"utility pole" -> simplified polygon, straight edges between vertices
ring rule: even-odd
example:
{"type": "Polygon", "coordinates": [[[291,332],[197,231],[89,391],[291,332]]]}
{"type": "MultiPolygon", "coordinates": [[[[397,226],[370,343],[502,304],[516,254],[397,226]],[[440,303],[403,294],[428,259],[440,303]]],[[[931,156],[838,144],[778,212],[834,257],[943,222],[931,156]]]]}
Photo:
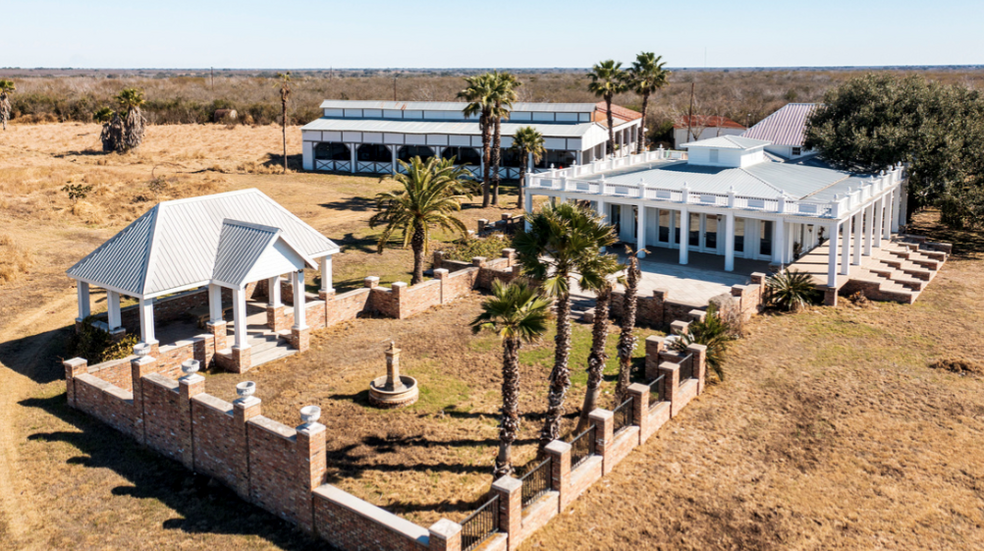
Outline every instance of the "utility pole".
{"type": "Polygon", "coordinates": [[[210,67],[210,86],[213,93],[214,91],[214,67],[210,67]]]}
{"type": "Polygon", "coordinates": [[[695,139],[692,133],[693,112],[694,102],[694,91],[695,83],[693,80],[692,82],[688,120],[688,140],[694,141],[695,139]]]}
{"type": "Polygon", "coordinates": [[[393,102],[397,101],[397,76],[394,72],[393,83],[393,102]]]}

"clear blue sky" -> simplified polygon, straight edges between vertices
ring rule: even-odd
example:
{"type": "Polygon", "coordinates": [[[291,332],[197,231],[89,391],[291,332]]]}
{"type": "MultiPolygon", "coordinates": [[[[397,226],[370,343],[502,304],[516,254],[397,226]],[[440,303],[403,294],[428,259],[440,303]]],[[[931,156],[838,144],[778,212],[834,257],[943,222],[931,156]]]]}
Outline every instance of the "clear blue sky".
{"type": "Polygon", "coordinates": [[[657,52],[673,67],[703,67],[710,67],[984,64],[984,0],[889,0],[746,2],[708,0],[667,2],[628,0],[561,1],[501,0],[494,2],[427,0],[364,0],[332,1],[270,0],[211,1],[7,0],[3,7],[4,27],[0,66],[108,68],[230,68],[423,67],[585,67],[606,58],[628,61],[640,50],[657,52]]]}

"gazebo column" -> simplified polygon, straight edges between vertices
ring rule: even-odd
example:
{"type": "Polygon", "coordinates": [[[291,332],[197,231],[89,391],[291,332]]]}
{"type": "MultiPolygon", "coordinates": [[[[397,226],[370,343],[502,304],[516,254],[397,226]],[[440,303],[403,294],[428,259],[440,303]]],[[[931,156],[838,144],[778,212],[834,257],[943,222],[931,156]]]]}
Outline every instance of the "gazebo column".
{"type": "MultiPolygon", "coordinates": [[[[841,224],[841,252],[840,275],[849,275],[850,259],[851,227],[852,226],[850,217],[841,224]]],[[[831,236],[832,247],[835,248],[834,244],[836,240],[832,234],[831,236]]]]}
{"type": "Polygon", "coordinates": [[[860,209],[854,216],[853,223],[854,251],[852,265],[860,265],[862,255],[864,239],[864,209],[860,209]]]}
{"type": "Polygon", "coordinates": [[[872,202],[863,209],[864,214],[863,219],[863,235],[864,241],[863,256],[871,256],[872,252],[873,237],[874,229],[873,225],[874,211],[874,203],[872,202]]]}
{"type": "Polygon", "coordinates": [[[268,290],[268,302],[266,308],[266,313],[267,325],[272,331],[277,332],[287,329],[286,320],[284,313],[284,306],[281,300],[281,279],[279,275],[269,278],[267,282],[268,290]]]}
{"type": "Polygon", "coordinates": [[[151,346],[151,350],[150,355],[157,356],[158,352],[158,342],[155,337],[154,316],[154,303],[153,299],[143,298],[139,298],[139,312],[141,331],[141,342],[151,346]]]}
{"type": "Polygon", "coordinates": [[[729,272],[734,271],[734,259],[735,253],[734,246],[735,242],[734,238],[735,226],[735,217],[733,211],[729,211],[726,215],[725,220],[725,265],[724,269],[729,272]]]}
{"type": "Polygon", "coordinates": [[[222,293],[222,287],[215,284],[209,284],[208,289],[208,293],[210,317],[207,328],[214,340],[214,350],[218,351],[224,350],[228,347],[227,336],[227,324],[223,316],[222,293]]]}
{"type": "Polygon", "coordinates": [[[323,300],[330,294],[334,294],[332,268],[332,259],[330,255],[327,255],[320,259],[321,285],[319,294],[319,298],[323,300]]]}
{"type": "Polygon", "coordinates": [[[689,224],[690,216],[686,206],[680,210],[680,232],[679,255],[679,264],[684,265],[688,264],[689,234],[689,224]]]}
{"type": "Polygon", "coordinates": [[[90,294],[89,284],[87,282],[77,281],[77,294],[78,316],[76,319],[76,330],[79,330],[83,321],[91,315],[90,294]]]}
{"type": "Polygon", "coordinates": [[[293,292],[294,302],[294,323],[291,329],[291,345],[299,351],[305,351],[309,348],[310,330],[306,323],[305,317],[306,312],[304,282],[304,274],[303,269],[292,273],[293,292]]]}
{"type": "Polygon", "coordinates": [[[248,343],[247,332],[246,294],[244,289],[232,289],[233,305],[234,327],[234,344],[232,347],[232,355],[234,367],[237,373],[242,373],[251,367],[251,357],[250,346],[248,343]]]}
{"type": "Polygon", "coordinates": [[[108,330],[114,339],[121,339],[125,333],[125,329],[122,328],[120,301],[120,295],[118,292],[107,290],[107,312],[108,330]]]}
{"type": "Polygon", "coordinates": [[[881,244],[883,229],[883,214],[885,197],[884,196],[875,202],[874,211],[873,228],[872,232],[873,240],[873,248],[880,248],[881,244]]]}

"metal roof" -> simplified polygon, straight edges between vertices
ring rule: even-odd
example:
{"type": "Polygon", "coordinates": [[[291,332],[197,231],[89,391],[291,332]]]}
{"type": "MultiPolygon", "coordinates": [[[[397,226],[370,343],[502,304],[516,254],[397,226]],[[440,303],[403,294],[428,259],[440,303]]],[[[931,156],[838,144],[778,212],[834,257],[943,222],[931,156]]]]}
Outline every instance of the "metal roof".
{"type": "MultiPolygon", "coordinates": [[[[404,101],[324,100],[319,107],[323,109],[376,109],[399,110],[462,111],[468,102],[404,101]]],[[[596,103],[579,103],[517,102],[512,104],[510,110],[522,112],[560,112],[591,113],[596,109],[596,103]]]]}
{"type": "Polygon", "coordinates": [[[682,144],[680,147],[686,148],[695,147],[703,147],[721,149],[737,149],[744,150],[767,146],[771,143],[764,140],[752,139],[736,136],[726,135],[682,144]]]}
{"type": "Polygon", "coordinates": [[[213,277],[223,225],[229,219],[278,228],[286,239],[301,253],[309,258],[318,258],[338,252],[338,246],[257,189],[237,191],[179,200],[161,202],[69,269],[68,276],[102,287],[114,289],[131,296],[147,298],[208,283],[213,277]]]}
{"type": "Polygon", "coordinates": [[[302,269],[306,266],[313,268],[317,265],[297,249],[283,236],[280,228],[234,220],[225,220],[222,226],[211,281],[235,287],[240,287],[250,282],[302,269]]]}
{"type": "Polygon", "coordinates": [[[816,108],[818,104],[810,103],[791,103],[784,106],[755,125],[741,135],[744,137],[771,141],[773,145],[788,146],[802,146],[804,142],[804,137],[806,122],[808,118],[816,108]]]}
{"type": "MultiPolygon", "coordinates": [[[[422,134],[460,135],[477,136],[482,134],[478,122],[447,122],[359,119],[320,118],[302,127],[302,131],[335,131],[422,134]]],[[[598,123],[584,123],[574,124],[531,122],[516,123],[512,122],[503,122],[501,126],[502,136],[511,136],[522,127],[532,126],[546,137],[578,138],[588,133],[598,123]]]]}

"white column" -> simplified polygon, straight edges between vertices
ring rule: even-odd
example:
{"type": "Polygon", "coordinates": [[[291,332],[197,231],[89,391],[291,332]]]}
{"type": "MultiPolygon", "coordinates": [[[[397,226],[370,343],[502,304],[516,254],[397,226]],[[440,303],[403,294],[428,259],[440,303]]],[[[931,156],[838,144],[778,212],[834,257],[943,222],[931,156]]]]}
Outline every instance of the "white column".
{"type": "Polygon", "coordinates": [[[391,145],[387,147],[389,147],[391,152],[391,173],[395,175],[397,172],[397,156],[399,145],[391,145]]]}
{"type": "Polygon", "coordinates": [[[864,225],[863,221],[864,215],[864,209],[860,209],[854,216],[853,229],[854,249],[852,265],[860,265],[863,249],[862,247],[864,242],[864,225]]]}
{"type": "Polygon", "coordinates": [[[268,291],[268,306],[276,308],[282,305],[281,296],[281,277],[279,276],[274,276],[268,279],[267,283],[268,291]]]}
{"type": "Polygon", "coordinates": [[[780,219],[773,222],[773,231],[774,235],[773,239],[772,262],[775,264],[784,264],[785,248],[785,220],[780,219]]]}
{"type": "Polygon", "coordinates": [[[330,254],[320,259],[321,281],[321,292],[333,292],[332,259],[330,254]]]}
{"type": "Polygon", "coordinates": [[[794,224],[790,222],[785,222],[785,238],[784,257],[783,262],[786,264],[792,263],[793,259],[793,247],[795,240],[795,233],[794,224]]]}
{"type": "Polygon", "coordinates": [[[734,212],[730,211],[726,214],[725,223],[725,271],[734,271],[734,243],[735,221],[734,212]]]}
{"type": "Polygon", "coordinates": [[[153,299],[142,299],[139,300],[139,307],[141,331],[141,341],[146,344],[153,344],[157,342],[155,338],[153,299]]]}
{"type": "Polygon", "coordinates": [[[292,274],[294,307],[294,329],[303,329],[307,327],[305,317],[306,310],[305,305],[304,273],[302,269],[292,274]]]}
{"type": "Polygon", "coordinates": [[[302,160],[302,166],[304,170],[313,170],[314,166],[314,142],[307,141],[303,141],[302,160]]]}
{"type": "Polygon", "coordinates": [[[864,213],[863,221],[864,251],[864,256],[871,256],[872,252],[872,245],[874,229],[873,221],[874,215],[874,205],[873,202],[863,209],[864,213]]]}
{"type": "Polygon", "coordinates": [[[901,195],[902,191],[901,186],[897,186],[893,192],[893,194],[891,224],[890,228],[892,233],[898,233],[900,226],[901,195]]]}
{"type": "Polygon", "coordinates": [[[599,197],[597,201],[597,210],[598,214],[602,216],[604,222],[609,224],[609,219],[607,207],[607,204],[603,198],[599,197]]]}
{"type": "Polygon", "coordinates": [[[827,283],[828,287],[836,287],[837,273],[837,257],[838,237],[839,223],[834,223],[829,226],[828,233],[829,233],[828,276],[827,283]]]}
{"type": "Polygon", "coordinates": [[[108,327],[110,331],[114,330],[121,327],[120,295],[118,292],[107,290],[108,327]]]}
{"type": "Polygon", "coordinates": [[[78,321],[80,322],[91,315],[90,296],[90,290],[88,282],[77,281],[77,285],[78,321]]]}
{"type": "Polygon", "coordinates": [[[213,284],[209,284],[208,290],[209,294],[210,322],[218,322],[223,321],[222,294],[222,289],[219,285],[213,284]]]}
{"type": "Polygon", "coordinates": [[[637,222],[637,238],[636,242],[637,248],[637,257],[642,258],[645,256],[646,240],[646,223],[645,225],[646,217],[646,209],[644,204],[640,204],[638,207],[637,222]]]}
{"type": "Polygon", "coordinates": [[[901,226],[905,225],[907,216],[908,202],[908,194],[906,190],[906,186],[902,184],[898,189],[900,199],[900,203],[898,221],[898,225],[901,226]]]}
{"type": "Polygon", "coordinates": [[[680,210],[680,232],[679,255],[679,263],[683,265],[688,264],[689,234],[689,213],[686,206],[680,210]]]}
{"type": "Polygon", "coordinates": [[[349,146],[350,152],[350,168],[351,168],[350,172],[354,174],[356,171],[356,162],[357,164],[356,155],[356,144],[350,142],[349,146]]]}
{"type": "Polygon", "coordinates": [[[247,319],[245,293],[245,289],[232,289],[234,325],[234,347],[241,349],[249,348],[246,337],[247,329],[247,319]]]}
{"type": "Polygon", "coordinates": [[[894,193],[890,193],[884,196],[884,207],[881,232],[883,232],[883,239],[887,241],[891,239],[891,221],[893,205],[893,197],[894,193]]]}
{"type": "Polygon", "coordinates": [[[874,214],[872,236],[873,234],[873,247],[877,248],[881,248],[881,243],[883,231],[883,218],[884,202],[885,198],[883,197],[876,201],[874,207],[874,214]]]}
{"type": "MultiPolygon", "coordinates": [[[[851,226],[852,226],[850,217],[841,224],[841,252],[840,275],[849,275],[850,260],[851,226]]],[[[831,235],[831,239],[832,243],[836,241],[833,235],[831,235]]]]}

